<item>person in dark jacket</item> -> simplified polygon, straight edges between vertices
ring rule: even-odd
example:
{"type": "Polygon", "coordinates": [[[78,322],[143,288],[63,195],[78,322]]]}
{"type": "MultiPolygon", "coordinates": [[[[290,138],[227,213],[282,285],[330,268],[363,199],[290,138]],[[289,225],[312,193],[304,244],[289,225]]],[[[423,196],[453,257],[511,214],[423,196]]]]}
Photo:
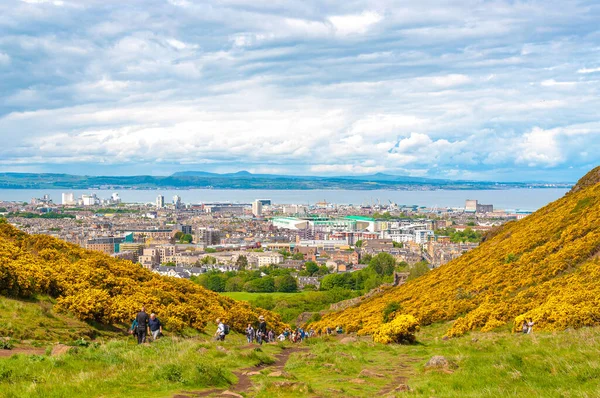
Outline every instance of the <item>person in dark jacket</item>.
{"type": "Polygon", "coordinates": [[[256,333],[257,338],[257,342],[261,345],[262,345],[263,340],[267,338],[267,328],[264,316],[261,315],[259,318],[259,322],[256,333]]]}
{"type": "Polygon", "coordinates": [[[137,327],[137,331],[138,345],[146,342],[146,336],[148,332],[149,316],[145,311],[145,307],[142,307],[140,312],[136,315],[137,327]]]}

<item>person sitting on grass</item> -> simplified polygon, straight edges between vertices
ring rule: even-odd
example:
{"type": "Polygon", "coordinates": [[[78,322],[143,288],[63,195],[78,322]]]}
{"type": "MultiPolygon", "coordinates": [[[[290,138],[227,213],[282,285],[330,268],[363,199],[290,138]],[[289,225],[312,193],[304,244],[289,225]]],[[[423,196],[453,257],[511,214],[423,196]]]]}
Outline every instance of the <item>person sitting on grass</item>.
{"type": "Polygon", "coordinates": [[[158,318],[157,319],[156,314],[152,313],[150,316],[150,319],[148,323],[152,337],[153,341],[156,341],[162,333],[162,324],[158,318]]]}
{"type": "Polygon", "coordinates": [[[225,326],[222,322],[220,318],[217,318],[216,320],[217,326],[218,324],[217,329],[215,333],[215,340],[220,341],[224,341],[225,339],[225,326]]]}

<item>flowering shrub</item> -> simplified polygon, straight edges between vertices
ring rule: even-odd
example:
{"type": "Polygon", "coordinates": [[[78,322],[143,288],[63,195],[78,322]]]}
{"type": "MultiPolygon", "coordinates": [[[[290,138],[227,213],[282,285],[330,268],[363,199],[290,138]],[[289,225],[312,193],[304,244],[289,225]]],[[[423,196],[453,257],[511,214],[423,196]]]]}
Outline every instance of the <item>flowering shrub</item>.
{"type": "Polygon", "coordinates": [[[377,333],[383,322],[383,311],[390,303],[398,302],[403,313],[413,315],[423,325],[441,321],[455,320],[447,336],[459,336],[469,331],[478,329],[489,331],[513,322],[517,330],[524,319],[532,318],[538,330],[557,330],[573,327],[600,325],[600,209],[600,183],[583,185],[520,221],[508,223],[492,234],[477,248],[451,262],[401,286],[388,290],[384,294],[370,298],[344,311],[327,314],[310,326],[319,329],[340,325],[349,331],[363,335],[377,333]]]}
{"type": "Polygon", "coordinates": [[[277,315],[266,311],[256,312],[245,302],[240,302],[207,290],[187,280],[160,276],[128,261],[112,258],[101,253],[89,251],[46,235],[27,235],[0,219],[0,295],[26,298],[38,294],[47,294],[57,299],[56,310],[70,313],[82,320],[91,320],[107,324],[129,324],[143,304],[150,311],[156,313],[170,330],[178,331],[188,327],[201,331],[218,317],[223,319],[235,330],[242,332],[249,322],[255,322],[262,313],[267,319],[268,325],[278,331],[286,326],[277,315]]]}
{"type": "Polygon", "coordinates": [[[373,341],[384,344],[395,343],[413,343],[415,340],[415,334],[419,329],[419,324],[416,318],[411,315],[398,315],[391,322],[382,324],[373,335],[373,341]]]}

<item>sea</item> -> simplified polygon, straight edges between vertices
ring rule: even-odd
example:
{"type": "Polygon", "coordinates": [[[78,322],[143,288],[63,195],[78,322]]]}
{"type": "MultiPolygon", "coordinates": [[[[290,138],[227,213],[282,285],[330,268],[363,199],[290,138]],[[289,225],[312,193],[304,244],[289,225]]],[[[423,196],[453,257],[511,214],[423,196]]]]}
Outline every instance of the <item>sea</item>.
{"type": "Polygon", "coordinates": [[[90,189],[86,190],[28,189],[0,189],[0,201],[11,201],[28,202],[33,198],[40,198],[47,194],[56,203],[61,204],[62,192],[73,192],[76,198],[84,194],[95,193],[100,199],[109,199],[113,193],[118,193],[123,203],[155,203],[157,195],[164,195],[166,203],[170,203],[174,195],[180,196],[183,203],[199,204],[206,203],[250,203],[257,199],[270,199],[273,204],[301,204],[312,205],[318,202],[324,202],[345,205],[368,205],[379,204],[383,206],[393,203],[398,205],[435,207],[442,208],[450,207],[461,208],[465,206],[465,200],[470,199],[478,200],[482,204],[493,204],[495,209],[534,211],[563,196],[569,190],[562,188],[525,188],[521,189],[487,190],[288,190],[224,189],[136,190],[131,189],[111,190],[90,189]]]}

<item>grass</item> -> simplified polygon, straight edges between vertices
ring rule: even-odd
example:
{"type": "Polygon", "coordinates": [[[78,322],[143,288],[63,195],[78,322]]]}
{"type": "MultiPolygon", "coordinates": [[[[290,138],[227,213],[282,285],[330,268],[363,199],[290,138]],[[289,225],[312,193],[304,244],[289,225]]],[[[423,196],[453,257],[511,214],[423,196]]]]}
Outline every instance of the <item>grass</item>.
{"type": "Polygon", "coordinates": [[[63,314],[58,314],[53,311],[53,301],[47,297],[41,297],[27,301],[12,299],[0,295],[0,337],[9,337],[13,339],[40,342],[70,342],[83,336],[87,338],[104,337],[113,337],[118,335],[114,332],[99,330],[84,322],[79,321],[63,314]]]}
{"type": "Polygon", "coordinates": [[[288,298],[305,295],[310,292],[283,293],[278,292],[268,293],[261,293],[239,292],[223,292],[221,294],[236,300],[245,301],[249,302],[253,301],[260,296],[269,296],[275,299],[282,298],[288,298]]]}
{"type": "Polygon", "coordinates": [[[212,387],[226,387],[237,380],[233,370],[273,362],[272,355],[280,351],[277,345],[263,346],[259,352],[243,346],[243,336],[230,336],[229,341],[218,343],[224,350],[217,349],[217,343],[212,341],[209,336],[199,339],[163,338],[152,344],[138,346],[132,339],[122,339],[85,347],[78,347],[61,357],[52,357],[45,355],[26,356],[18,354],[8,358],[0,359],[0,397],[101,397],[116,396],[139,397],[169,397],[182,390],[197,390],[212,387]]]}
{"type": "MultiPolygon", "coordinates": [[[[375,345],[368,336],[347,344],[334,337],[315,338],[297,346],[305,350],[291,354],[281,377],[272,377],[268,368],[251,378],[255,387],[243,393],[247,397],[360,397],[385,396],[401,383],[411,387],[411,393],[398,393],[397,396],[431,397],[597,397],[600,384],[600,328],[586,328],[553,333],[534,331],[532,335],[512,334],[507,326],[490,333],[475,332],[449,340],[441,339],[451,324],[445,323],[425,327],[417,335],[417,345],[375,345]],[[457,365],[457,369],[427,370],[424,365],[433,355],[442,355],[457,365]]],[[[274,357],[289,343],[263,346],[258,349],[247,346],[244,336],[234,333],[229,335],[226,342],[216,344],[209,335],[199,335],[189,338],[167,337],[148,345],[137,346],[133,338],[116,333],[100,331],[87,324],[53,313],[51,302],[45,298],[27,302],[0,297],[0,335],[22,345],[48,347],[44,355],[26,355],[18,352],[9,357],[0,357],[0,397],[100,397],[117,396],[140,397],[171,397],[180,391],[195,391],[217,387],[224,389],[236,382],[235,370],[274,363],[274,357]],[[49,341],[71,342],[87,333],[97,336],[93,344],[75,346],[66,355],[51,357],[49,341]],[[30,338],[30,334],[42,333],[40,339],[30,338]]],[[[215,330],[211,324],[206,330],[215,330]]]]}

